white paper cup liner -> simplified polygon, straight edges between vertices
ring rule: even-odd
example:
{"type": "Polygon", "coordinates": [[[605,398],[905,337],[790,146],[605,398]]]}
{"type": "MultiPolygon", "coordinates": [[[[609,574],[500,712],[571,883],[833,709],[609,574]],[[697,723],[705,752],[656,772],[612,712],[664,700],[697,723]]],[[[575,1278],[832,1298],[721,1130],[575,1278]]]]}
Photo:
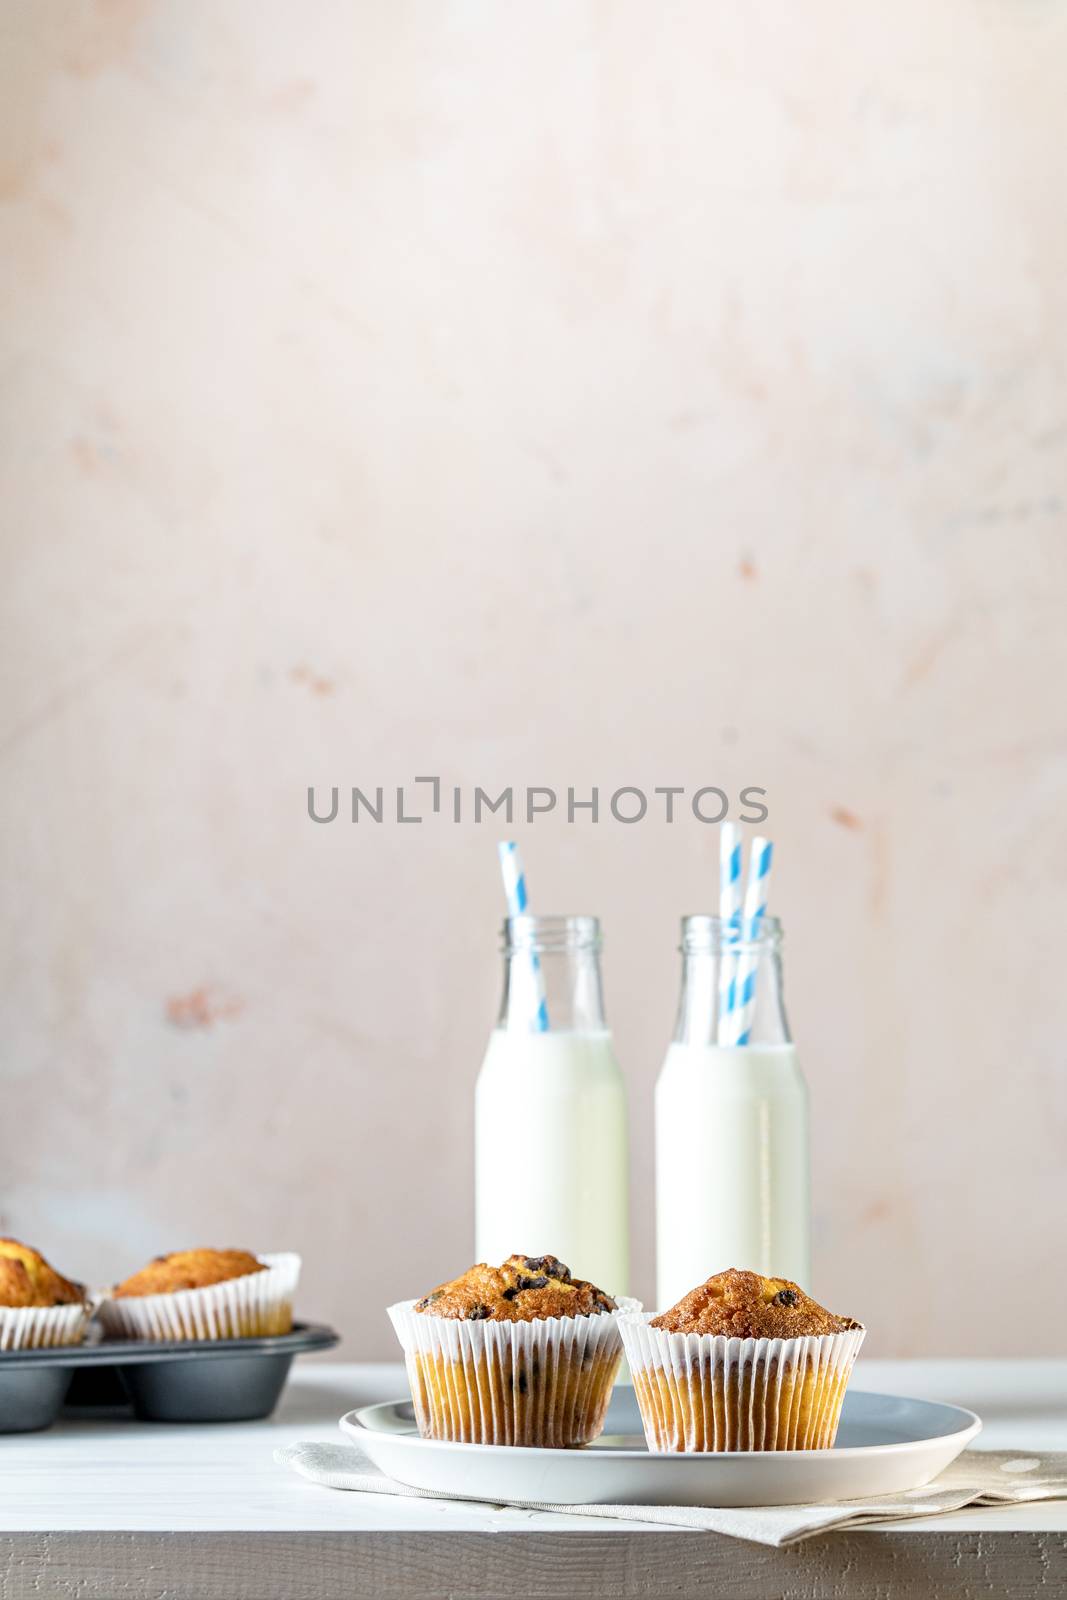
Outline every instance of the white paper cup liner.
{"type": "Polygon", "coordinates": [[[640,1302],[622,1299],[616,1312],[515,1322],[450,1319],[414,1311],[415,1301],[404,1301],[387,1310],[404,1352],[417,1422],[421,1437],[487,1444],[562,1447],[584,1444],[599,1436],[622,1354],[618,1320],[623,1310],[638,1311],[640,1302]]]}
{"type": "Polygon", "coordinates": [[[87,1302],[50,1307],[0,1307],[0,1351],[67,1346],[81,1343],[89,1320],[91,1308],[87,1302]]]}
{"type": "Polygon", "coordinates": [[[288,1333],[292,1325],[292,1306],[301,1267],[301,1257],[293,1252],[257,1256],[267,1269],[204,1287],[137,1297],[103,1298],[98,1313],[108,1337],[157,1341],[226,1339],[288,1333]]]}
{"type": "Polygon", "coordinates": [[[649,1326],[654,1313],[622,1315],[619,1326],[650,1451],[662,1452],[797,1450],[831,1448],[835,1439],[844,1392],[866,1331],[862,1326],[841,1333],[785,1339],[741,1338],[671,1332],[649,1326]]]}

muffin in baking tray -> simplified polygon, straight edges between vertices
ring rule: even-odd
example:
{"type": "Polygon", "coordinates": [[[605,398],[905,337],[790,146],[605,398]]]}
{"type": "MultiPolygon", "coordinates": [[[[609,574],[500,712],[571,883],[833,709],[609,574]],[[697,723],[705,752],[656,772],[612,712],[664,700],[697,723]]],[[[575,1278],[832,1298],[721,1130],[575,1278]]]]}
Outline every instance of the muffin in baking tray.
{"type": "Polygon", "coordinates": [[[48,1347],[81,1343],[90,1313],[84,1286],[67,1279],[54,1269],[39,1251],[14,1239],[0,1237],[0,1350],[48,1347]]]}
{"type": "Polygon", "coordinates": [[[159,1293],[171,1294],[177,1291],[202,1288],[267,1270],[264,1263],[256,1256],[244,1250],[196,1249],[176,1252],[158,1257],[116,1287],[113,1291],[114,1298],[141,1297],[159,1293]]]}
{"type": "Polygon", "coordinates": [[[603,1289],[577,1278],[553,1255],[516,1255],[497,1267],[480,1264],[421,1298],[390,1307],[389,1315],[403,1347],[419,1431],[423,1437],[502,1445],[565,1446],[584,1444],[600,1433],[620,1358],[619,1307],[603,1289]]]}
{"type": "Polygon", "coordinates": [[[714,1275],[660,1316],[631,1315],[619,1320],[649,1449],[657,1451],[729,1451],[819,1449],[833,1446],[849,1376],[866,1331],[859,1322],[827,1311],[791,1281],[734,1269],[714,1275]]]}
{"type": "Polygon", "coordinates": [[[108,1336],[144,1340],[206,1340],[285,1334],[292,1328],[292,1304],[300,1269],[300,1256],[291,1253],[256,1255],[244,1250],[199,1248],[161,1255],[108,1292],[100,1307],[100,1316],[108,1336]]]}

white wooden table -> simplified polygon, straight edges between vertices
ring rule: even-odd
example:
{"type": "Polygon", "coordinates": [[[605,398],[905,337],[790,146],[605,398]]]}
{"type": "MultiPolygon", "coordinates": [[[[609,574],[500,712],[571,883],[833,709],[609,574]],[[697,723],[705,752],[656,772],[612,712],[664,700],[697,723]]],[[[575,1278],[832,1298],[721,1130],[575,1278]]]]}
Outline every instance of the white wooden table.
{"type": "MultiPolygon", "coordinates": [[[[213,1427],[142,1424],[128,1421],[65,1421],[46,1434],[0,1438],[0,1595],[5,1600],[77,1595],[78,1600],[186,1600],[331,1600],[335,1597],[458,1596],[658,1596],[665,1595],[886,1597],[1011,1594],[1016,1597],[1067,1592],[1067,1502],[957,1513],[938,1520],[828,1535],[790,1551],[776,1551],[703,1533],[527,1512],[323,1490],[272,1462],[276,1445],[304,1438],[337,1439],[336,1418],[350,1408],[407,1392],[400,1366],[343,1365],[310,1359],[297,1363],[280,1408],[271,1421],[213,1427]]],[[[966,1361],[870,1362],[858,1367],[856,1387],[948,1400],[970,1407],[984,1417],[983,1446],[1016,1450],[1067,1449],[1067,1361],[1001,1362],[966,1361]]]]}

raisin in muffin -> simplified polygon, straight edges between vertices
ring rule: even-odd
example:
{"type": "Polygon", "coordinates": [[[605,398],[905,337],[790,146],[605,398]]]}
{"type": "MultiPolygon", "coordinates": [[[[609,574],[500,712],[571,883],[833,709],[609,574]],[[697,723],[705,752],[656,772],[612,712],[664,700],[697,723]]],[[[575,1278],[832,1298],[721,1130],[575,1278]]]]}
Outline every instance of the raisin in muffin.
{"type": "Polygon", "coordinates": [[[161,1255],[110,1291],[99,1311],[107,1332],[112,1337],[153,1340],[205,1340],[285,1334],[292,1328],[292,1303],[300,1268],[300,1257],[290,1253],[258,1256],[244,1250],[199,1248],[161,1255]]]}
{"type": "Polygon", "coordinates": [[[85,1287],[64,1277],[52,1267],[39,1251],[14,1239],[2,1238],[0,1242],[0,1349],[31,1348],[79,1343],[84,1335],[89,1313],[85,1287]]]}
{"type": "Polygon", "coordinates": [[[713,1276],[659,1316],[627,1316],[619,1323],[650,1450],[659,1451],[738,1451],[830,1448],[835,1439],[844,1393],[865,1332],[860,1322],[828,1312],[791,1281],[732,1268],[713,1276]]]}
{"type": "Polygon", "coordinates": [[[554,1257],[513,1255],[499,1267],[477,1264],[460,1277],[439,1287],[415,1303],[416,1312],[457,1319],[519,1322],[554,1317],[593,1315],[618,1309],[608,1294],[585,1280],[574,1280],[568,1268],[554,1257]]]}
{"type": "Polygon", "coordinates": [[[419,1299],[392,1306],[388,1312],[403,1347],[419,1431],[423,1437],[489,1444],[569,1446],[587,1443],[600,1433],[620,1359],[619,1308],[606,1291],[575,1277],[555,1256],[516,1254],[497,1267],[480,1264],[419,1299]]]}

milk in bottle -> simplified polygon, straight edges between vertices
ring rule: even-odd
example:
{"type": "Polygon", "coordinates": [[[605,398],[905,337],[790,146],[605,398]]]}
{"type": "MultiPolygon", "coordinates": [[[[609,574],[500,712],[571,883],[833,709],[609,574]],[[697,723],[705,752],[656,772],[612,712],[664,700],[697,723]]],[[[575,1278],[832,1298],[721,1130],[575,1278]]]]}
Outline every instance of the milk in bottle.
{"type": "Polygon", "coordinates": [[[491,1036],[476,1087],[476,1259],[495,1264],[515,1252],[556,1255],[578,1276],[589,1279],[617,1297],[626,1293],[628,1274],[628,1142],[625,1088],[604,1016],[599,963],[600,933],[596,917],[542,917],[525,914],[508,918],[504,926],[504,991],[498,1023],[491,1036]]]}
{"type": "Polygon", "coordinates": [[[683,920],[683,978],[677,1025],[655,1090],[657,1306],[664,1309],[712,1274],[733,1266],[810,1285],[810,1199],[807,1089],[789,1033],[782,1001],[779,949],[782,935],[777,919],[765,917],[754,940],[723,938],[723,924],[718,917],[694,916],[683,920]],[[721,1044],[720,1004],[732,972],[723,963],[754,978],[755,997],[748,1044],[721,1044]]]}

